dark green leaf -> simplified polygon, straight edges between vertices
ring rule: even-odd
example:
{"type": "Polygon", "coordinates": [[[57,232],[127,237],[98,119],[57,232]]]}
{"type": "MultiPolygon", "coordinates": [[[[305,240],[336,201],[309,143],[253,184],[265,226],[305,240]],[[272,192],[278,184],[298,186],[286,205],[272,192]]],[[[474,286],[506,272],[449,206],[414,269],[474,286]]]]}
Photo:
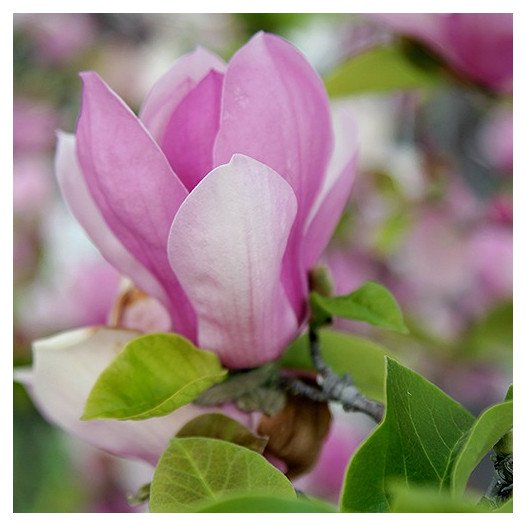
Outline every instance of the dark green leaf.
{"type": "Polygon", "coordinates": [[[346,475],[342,496],[342,510],[357,512],[388,512],[392,506],[385,486],[393,479],[401,479],[406,485],[423,484],[435,487],[440,491],[449,488],[453,465],[464,438],[474,422],[474,417],[459,404],[421,376],[391,359],[386,357],[386,410],[384,420],[353,456],[346,475]]]}
{"type": "Polygon", "coordinates": [[[137,420],[169,414],[177,408],[189,403],[210,386],[223,380],[227,371],[221,367],[220,361],[214,353],[198,349],[190,341],[176,334],[149,334],[130,341],[108,367],[102,372],[89,395],[82,418],[86,420],[98,418],[128,419],[137,420]]]}
{"type": "Polygon", "coordinates": [[[460,496],[464,491],[471,473],[484,457],[507,432],[512,428],[513,422],[513,401],[507,401],[490,407],[479,416],[467,436],[455,459],[451,477],[451,488],[454,495],[460,496]]]}
{"type": "Polygon", "coordinates": [[[435,71],[425,70],[413,64],[399,47],[393,46],[376,47],[357,55],[340,65],[326,78],[325,83],[328,92],[331,97],[340,97],[369,92],[379,92],[432,86],[438,84],[442,77],[435,71]]]}
{"type": "Polygon", "coordinates": [[[265,437],[258,436],[235,420],[220,413],[209,413],[194,418],[181,428],[177,434],[179,438],[190,437],[199,437],[214,438],[237,444],[248,448],[259,453],[262,453],[268,441],[265,437]]]}
{"type": "Polygon", "coordinates": [[[508,401],[513,400],[513,384],[511,384],[509,388],[505,397],[505,401],[508,401]]]}
{"type": "Polygon", "coordinates": [[[440,492],[435,488],[400,485],[390,485],[390,491],[392,503],[391,511],[402,513],[487,513],[491,511],[489,507],[477,504],[481,497],[471,496],[465,496],[461,498],[455,498],[450,495],[440,492]]]}
{"type": "MultiPolygon", "coordinates": [[[[385,370],[384,357],[390,353],[387,349],[366,339],[345,333],[322,328],[319,333],[322,352],[325,362],[329,365],[339,374],[349,373],[353,381],[363,394],[371,398],[382,401],[384,397],[384,380],[385,370]]],[[[303,335],[290,345],[281,360],[282,367],[286,368],[304,370],[314,370],[310,356],[307,335],[303,335]]]]}
{"type": "Polygon", "coordinates": [[[404,333],[408,332],[400,309],[393,295],[384,287],[377,283],[369,281],[356,290],[345,296],[331,297],[323,297],[315,292],[311,293],[311,304],[315,312],[324,311],[330,315],[352,320],[362,321],[370,324],[404,333]]]}
{"type": "Polygon", "coordinates": [[[174,438],[162,456],[155,471],[151,487],[150,510],[154,512],[187,512],[221,499],[249,492],[277,497],[295,498],[295,491],[288,479],[262,456],[244,447],[220,440],[207,438],[174,438]]]}
{"type": "Polygon", "coordinates": [[[221,501],[207,506],[197,511],[208,513],[333,513],[338,511],[335,508],[327,503],[319,501],[300,498],[290,499],[268,496],[242,496],[221,501]]]}

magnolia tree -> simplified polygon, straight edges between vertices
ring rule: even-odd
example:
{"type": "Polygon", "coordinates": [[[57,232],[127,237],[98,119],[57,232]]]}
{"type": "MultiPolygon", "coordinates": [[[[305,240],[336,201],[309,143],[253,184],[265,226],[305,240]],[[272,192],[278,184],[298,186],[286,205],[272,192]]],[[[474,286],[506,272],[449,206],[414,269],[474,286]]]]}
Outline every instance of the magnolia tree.
{"type": "MultiPolygon", "coordinates": [[[[331,110],[324,83],[303,55],[290,43],[272,34],[258,33],[227,62],[202,47],[180,58],[151,89],[137,117],[95,71],[82,72],[82,105],[75,134],[58,133],[56,176],[68,207],[106,260],[125,278],[106,326],[87,326],[33,342],[33,366],[15,372],[42,413],[52,422],[93,445],[118,456],[145,461],[156,467],[150,484],[138,489],[133,502],[147,502],[151,512],[268,512],[510,511],[512,488],[512,392],[476,417],[378,343],[330,327],[336,319],[358,321],[386,331],[409,333],[396,297],[380,284],[369,280],[336,297],[328,268],[318,265],[346,206],[358,167],[357,128],[351,112],[340,105],[331,110]],[[342,424],[350,411],[364,413],[376,427],[350,458],[339,493],[339,509],[298,489],[296,480],[316,467],[349,429],[342,424]],[[484,456],[493,449],[495,472],[485,496],[466,492],[468,478],[484,456]]],[[[444,81],[462,82],[485,95],[511,89],[511,62],[499,58],[511,50],[511,15],[429,15],[418,25],[413,18],[386,16],[379,21],[410,35],[433,67],[415,63],[399,44],[368,51],[344,63],[327,82],[330,92],[352,91],[353,81],[385,90],[444,81]],[[485,48],[499,49],[498,68],[478,56],[485,48]],[[369,78],[363,68],[363,59],[372,61],[374,74],[369,78]]],[[[320,484],[334,485],[327,470],[320,484]]]]}

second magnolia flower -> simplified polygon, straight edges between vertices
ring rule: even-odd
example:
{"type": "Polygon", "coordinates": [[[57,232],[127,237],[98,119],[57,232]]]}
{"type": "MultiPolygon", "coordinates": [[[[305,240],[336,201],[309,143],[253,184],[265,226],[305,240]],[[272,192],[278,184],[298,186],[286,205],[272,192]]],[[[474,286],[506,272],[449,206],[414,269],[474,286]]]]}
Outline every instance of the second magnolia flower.
{"type": "Polygon", "coordinates": [[[57,158],[58,178],[64,195],[72,211],[106,259],[144,291],[160,300],[170,312],[173,330],[193,340],[199,346],[215,351],[228,368],[253,367],[277,358],[305,322],[308,292],[307,275],[327,244],[348,198],[356,168],[356,135],[350,115],[339,115],[335,144],[328,99],[321,80],[303,56],[291,44],[273,35],[259,33],[234,55],[227,66],[214,54],[200,48],[180,59],[151,89],[138,118],[95,72],[83,73],[84,90],[76,137],[60,134],[57,158]]]}

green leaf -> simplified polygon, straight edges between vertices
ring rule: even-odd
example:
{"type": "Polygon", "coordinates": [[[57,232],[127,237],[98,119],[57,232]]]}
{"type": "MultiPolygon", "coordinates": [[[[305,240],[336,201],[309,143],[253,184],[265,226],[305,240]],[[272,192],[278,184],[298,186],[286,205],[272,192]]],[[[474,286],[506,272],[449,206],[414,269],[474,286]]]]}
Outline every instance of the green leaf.
{"type": "Polygon", "coordinates": [[[331,297],[324,297],[314,292],[311,293],[311,304],[315,312],[325,311],[328,316],[336,316],[347,319],[362,321],[377,326],[397,331],[406,334],[408,330],[404,322],[401,311],[393,295],[383,286],[370,280],[356,290],[345,296],[331,297]]]}
{"type": "Polygon", "coordinates": [[[451,476],[451,487],[453,495],[460,496],[464,491],[471,473],[484,457],[507,432],[512,428],[513,422],[513,401],[508,401],[491,406],[479,416],[469,432],[455,460],[451,476]]]}
{"type": "Polygon", "coordinates": [[[250,430],[235,420],[220,413],[209,413],[194,418],[181,428],[177,434],[179,438],[190,437],[199,437],[214,438],[237,444],[248,448],[259,453],[262,453],[269,439],[255,434],[250,430]]]}
{"type": "Polygon", "coordinates": [[[505,397],[505,401],[508,401],[513,400],[513,384],[511,384],[509,388],[505,397]]]}
{"type": "Polygon", "coordinates": [[[469,496],[465,496],[461,498],[455,498],[450,495],[438,491],[434,488],[413,486],[399,485],[390,485],[390,493],[392,496],[392,506],[391,511],[397,513],[487,513],[491,511],[489,507],[477,504],[481,497],[469,496]]]}
{"type": "Polygon", "coordinates": [[[386,409],[384,420],[354,454],[347,471],[341,499],[342,511],[363,512],[387,512],[392,508],[386,486],[394,479],[400,479],[406,484],[427,484],[441,490],[449,488],[453,465],[464,438],[474,422],[474,417],[460,405],[420,375],[387,357],[386,362],[386,409]]]}
{"type": "Polygon", "coordinates": [[[186,512],[227,497],[231,497],[248,492],[277,497],[295,498],[295,491],[288,479],[262,456],[244,447],[220,440],[208,438],[174,438],[162,456],[155,471],[151,487],[150,512],[186,512]]]}
{"type": "MultiPolygon", "coordinates": [[[[320,343],[324,360],[329,365],[339,374],[349,373],[355,384],[365,396],[378,400],[383,402],[384,396],[385,356],[390,353],[387,349],[366,339],[345,333],[326,329],[319,330],[320,343]]],[[[284,354],[280,362],[282,367],[291,369],[308,370],[314,370],[309,351],[308,335],[304,334],[292,343],[284,354]]]]}
{"type": "Polygon", "coordinates": [[[158,333],[142,336],[128,343],[98,378],[87,400],[82,419],[105,418],[139,420],[168,414],[180,407],[189,403],[210,386],[223,380],[227,371],[221,367],[220,361],[214,353],[196,348],[191,342],[179,335],[158,333]]]}
{"type": "Polygon", "coordinates": [[[223,500],[206,506],[196,511],[208,513],[336,513],[337,509],[327,503],[320,501],[301,498],[290,499],[268,496],[240,496],[240,497],[223,500]]]}
{"type": "Polygon", "coordinates": [[[399,47],[393,46],[376,47],[357,55],[340,65],[326,78],[325,84],[330,97],[340,97],[369,92],[380,92],[434,86],[442,79],[437,72],[423,69],[413,64],[399,47]]]}
{"type": "Polygon", "coordinates": [[[513,513],[513,500],[511,497],[510,499],[506,501],[503,505],[496,509],[495,512],[500,513],[513,513]]]}

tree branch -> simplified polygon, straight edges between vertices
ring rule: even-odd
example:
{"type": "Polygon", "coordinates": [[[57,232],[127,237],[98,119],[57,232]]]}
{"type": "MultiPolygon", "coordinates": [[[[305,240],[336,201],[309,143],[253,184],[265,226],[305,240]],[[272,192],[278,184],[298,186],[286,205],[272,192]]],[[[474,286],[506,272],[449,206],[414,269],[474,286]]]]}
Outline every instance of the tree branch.
{"type": "Polygon", "coordinates": [[[502,455],[498,454],[492,458],[494,464],[495,470],[492,481],[482,501],[488,503],[494,508],[498,507],[511,497],[513,490],[513,454],[502,455]]]}
{"type": "Polygon", "coordinates": [[[303,396],[315,401],[335,401],[341,403],[344,411],[361,412],[368,415],[378,423],[382,420],[384,411],[383,405],[378,402],[365,398],[353,384],[348,374],[340,377],[325,363],[321,355],[321,350],[317,333],[311,326],[309,332],[309,340],[311,359],[319,375],[318,381],[319,389],[296,378],[283,378],[282,382],[285,388],[295,394],[303,396]]]}

